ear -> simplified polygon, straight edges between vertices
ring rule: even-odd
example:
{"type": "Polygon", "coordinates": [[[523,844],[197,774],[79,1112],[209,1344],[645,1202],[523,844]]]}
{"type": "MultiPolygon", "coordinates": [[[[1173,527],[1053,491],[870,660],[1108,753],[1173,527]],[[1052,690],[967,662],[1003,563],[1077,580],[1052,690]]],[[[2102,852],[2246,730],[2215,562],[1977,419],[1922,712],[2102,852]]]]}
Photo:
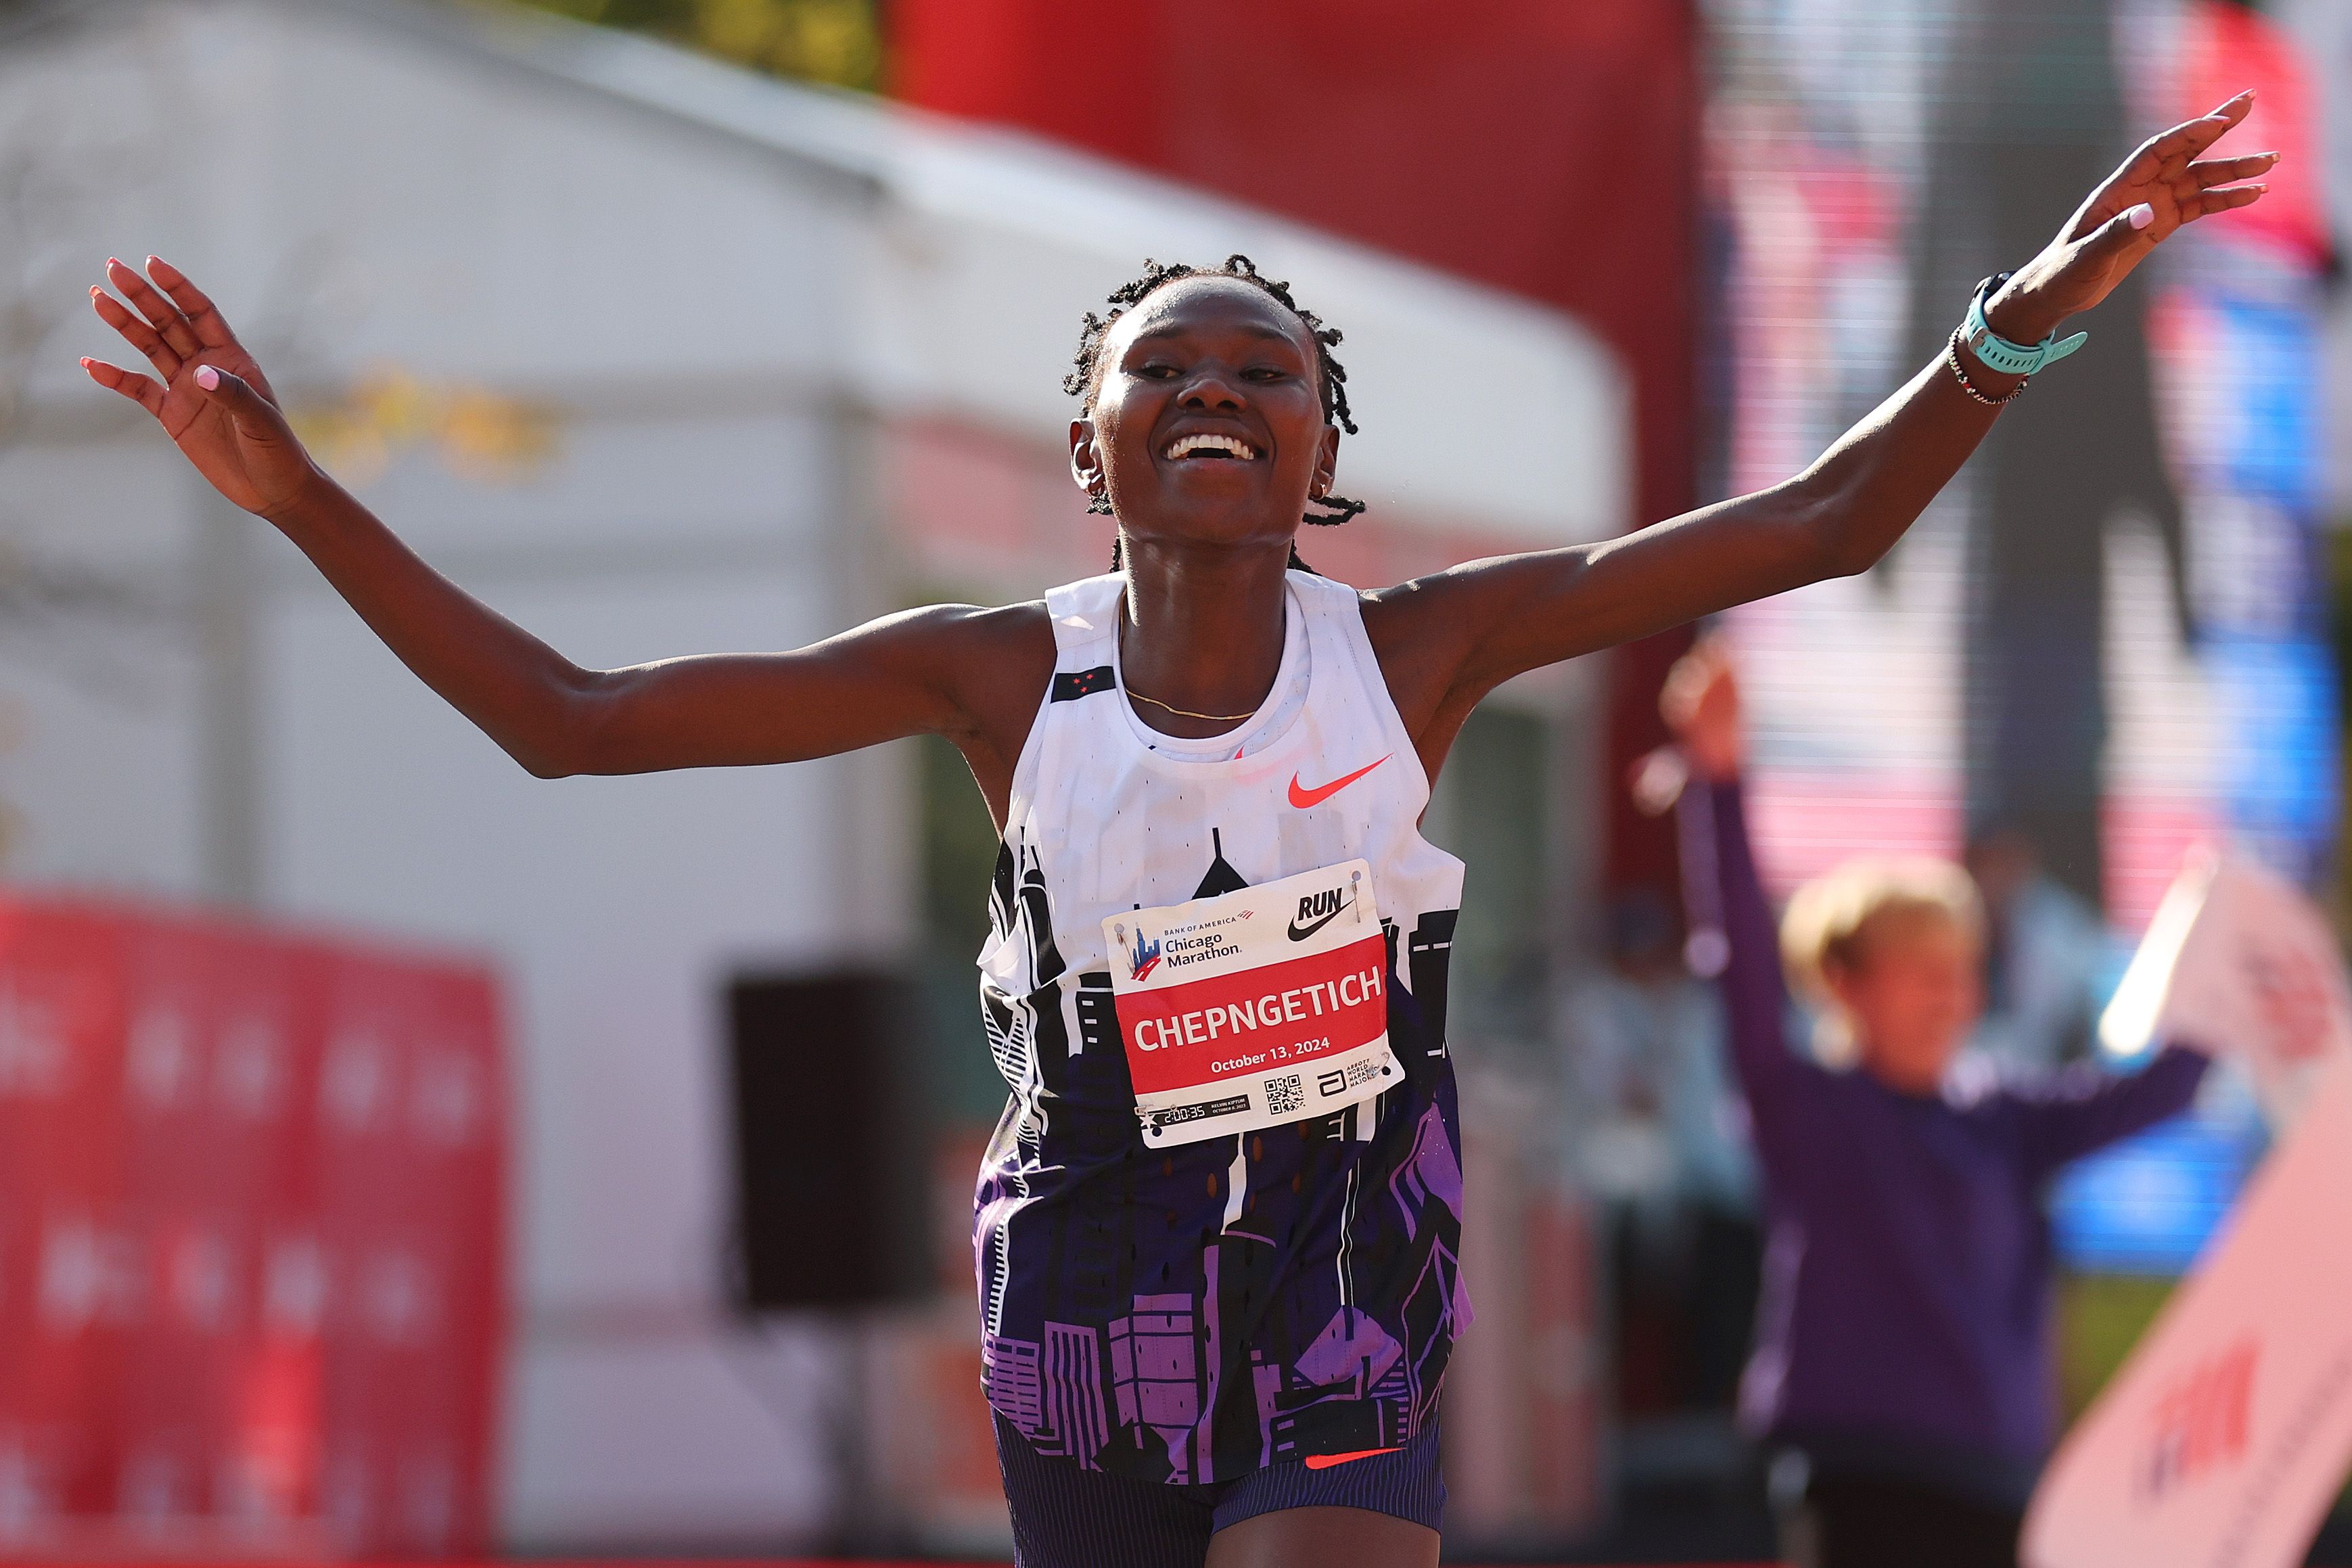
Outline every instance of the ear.
{"type": "Polygon", "coordinates": [[[1070,469],[1075,482],[1083,489],[1091,493],[1108,482],[1100,450],[1097,443],[1094,422],[1089,419],[1077,419],[1071,422],[1069,432],[1071,448],[1070,469]]]}
{"type": "Polygon", "coordinates": [[[1341,432],[1336,425],[1327,424],[1319,441],[1309,492],[1310,500],[1318,500],[1329,493],[1335,483],[1337,460],[1341,432]]]}
{"type": "Polygon", "coordinates": [[[1851,1016],[1854,1012],[1858,990],[1858,978],[1849,965],[1824,959],[1820,972],[1822,984],[1835,1005],[1851,1016]]]}

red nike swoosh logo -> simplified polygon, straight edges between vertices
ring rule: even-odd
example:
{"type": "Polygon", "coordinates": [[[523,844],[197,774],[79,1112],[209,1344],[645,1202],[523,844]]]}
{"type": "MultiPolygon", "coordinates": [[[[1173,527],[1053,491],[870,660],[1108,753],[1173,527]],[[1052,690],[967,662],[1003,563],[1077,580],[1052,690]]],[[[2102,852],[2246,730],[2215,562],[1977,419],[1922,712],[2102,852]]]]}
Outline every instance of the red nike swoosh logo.
{"type": "Polygon", "coordinates": [[[1400,1447],[1361,1450],[1334,1455],[1317,1455],[1305,1457],[1304,1464],[1308,1469],[1317,1470],[1330,1468],[1361,1459],[1402,1451],[1400,1447]]]}
{"type": "Polygon", "coordinates": [[[1288,786],[1287,797],[1290,805],[1300,809],[1312,807],[1367,774],[1390,759],[1387,754],[1373,763],[1347,774],[1327,784],[1312,788],[1303,787],[1298,774],[1295,773],[1288,786]]]}

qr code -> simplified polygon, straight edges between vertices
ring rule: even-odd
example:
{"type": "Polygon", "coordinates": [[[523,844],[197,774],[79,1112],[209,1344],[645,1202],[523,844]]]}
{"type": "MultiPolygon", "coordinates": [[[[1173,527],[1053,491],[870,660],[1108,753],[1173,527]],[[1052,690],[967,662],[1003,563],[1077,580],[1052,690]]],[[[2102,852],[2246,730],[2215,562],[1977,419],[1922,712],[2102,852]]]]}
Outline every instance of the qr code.
{"type": "Polygon", "coordinates": [[[1303,1108],[1305,1098],[1300,1075],[1264,1079],[1269,1114],[1285,1114],[1303,1108]]]}

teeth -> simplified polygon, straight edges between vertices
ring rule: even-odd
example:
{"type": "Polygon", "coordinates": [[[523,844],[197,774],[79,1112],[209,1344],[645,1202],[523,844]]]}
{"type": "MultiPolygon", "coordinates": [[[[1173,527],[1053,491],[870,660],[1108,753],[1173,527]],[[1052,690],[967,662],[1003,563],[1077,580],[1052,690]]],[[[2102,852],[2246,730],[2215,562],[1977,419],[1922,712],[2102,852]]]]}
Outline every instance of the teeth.
{"type": "Polygon", "coordinates": [[[1181,458],[1201,451],[1218,451],[1244,460],[1255,459],[1255,454],[1252,447],[1236,438],[1221,435],[1197,434],[1181,437],[1170,444],[1163,455],[1168,459],[1181,458]]]}

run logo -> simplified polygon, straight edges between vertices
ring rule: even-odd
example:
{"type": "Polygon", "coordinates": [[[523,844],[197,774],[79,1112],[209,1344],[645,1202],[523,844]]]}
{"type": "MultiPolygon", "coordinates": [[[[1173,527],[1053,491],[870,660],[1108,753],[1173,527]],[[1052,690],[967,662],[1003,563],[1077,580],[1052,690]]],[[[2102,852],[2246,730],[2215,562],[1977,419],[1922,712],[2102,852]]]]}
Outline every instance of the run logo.
{"type": "Polygon", "coordinates": [[[1348,909],[1353,901],[1346,889],[1334,888],[1299,898],[1297,914],[1288,927],[1288,938],[1293,942],[1306,941],[1348,909]]]}

